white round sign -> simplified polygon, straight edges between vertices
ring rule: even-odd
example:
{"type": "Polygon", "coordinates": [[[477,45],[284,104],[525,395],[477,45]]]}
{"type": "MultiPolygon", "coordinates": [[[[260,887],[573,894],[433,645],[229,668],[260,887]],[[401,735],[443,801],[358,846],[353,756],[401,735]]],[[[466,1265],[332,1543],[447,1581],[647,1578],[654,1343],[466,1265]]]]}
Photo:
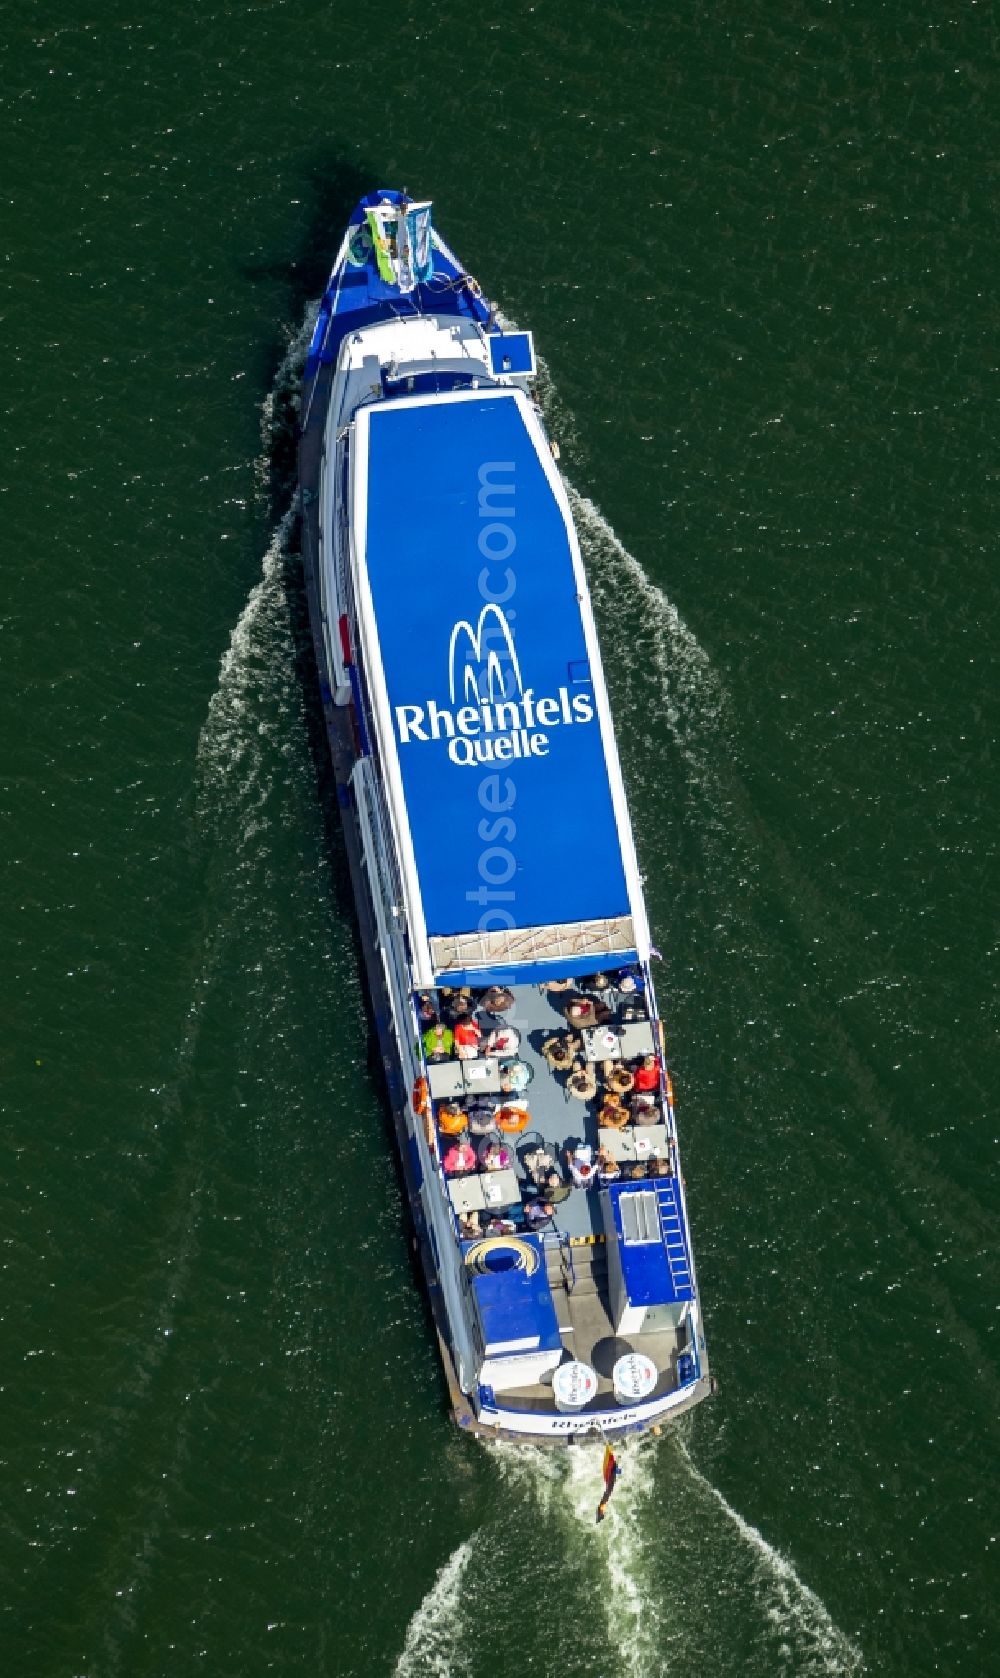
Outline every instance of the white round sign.
{"type": "Polygon", "coordinates": [[[588,1365],[575,1360],[561,1365],[555,1370],[553,1377],[553,1391],[556,1407],[560,1412],[575,1412],[580,1410],[596,1395],[598,1382],[595,1373],[588,1365]]]}
{"type": "Polygon", "coordinates": [[[631,1403],[649,1396],[657,1385],[658,1373],[656,1365],[646,1356],[633,1352],[625,1355],[616,1362],[613,1372],[615,1396],[619,1403],[631,1403]]]}

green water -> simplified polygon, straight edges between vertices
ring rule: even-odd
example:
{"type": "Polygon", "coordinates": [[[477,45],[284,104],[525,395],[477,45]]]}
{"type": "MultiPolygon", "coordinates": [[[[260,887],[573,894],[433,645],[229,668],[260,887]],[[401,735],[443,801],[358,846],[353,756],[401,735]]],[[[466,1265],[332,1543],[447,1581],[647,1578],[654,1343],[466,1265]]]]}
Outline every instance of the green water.
{"type": "Polygon", "coordinates": [[[191,1673],[431,1678],[1000,1673],[996,1577],[998,1205],[993,1107],[998,942],[995,604],[997,27],[992,9],[749,4],[618,9],[547,0],[502,10],[271,3],[195,6],[7,6],[2,40],[4,412],[2,666],[2,1336],[0,1340],[0,1662],[14,1678],[174,1678],[191,1673]],[[369,1048],[342,856],[316,747],[315,692],[301,658],[301,592],[287,505],[287,385],[298,335],[354,196],[376,183],[433,195],[443,232],[546,358],[545,404],[576,494],[656,936],[717,1396],[669,1439],[627,1457],[608,1522],[595,1530],[592,1462],[488,1453],[450,1429],[369,1048]]]}

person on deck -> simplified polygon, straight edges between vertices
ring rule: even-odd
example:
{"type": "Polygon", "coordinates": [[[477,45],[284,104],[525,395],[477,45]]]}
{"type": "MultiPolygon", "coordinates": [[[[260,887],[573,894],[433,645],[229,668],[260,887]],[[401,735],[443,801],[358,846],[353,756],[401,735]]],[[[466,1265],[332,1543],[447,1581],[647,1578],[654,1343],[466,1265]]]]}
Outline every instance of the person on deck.
{"type": "Polygon", "coordinates": [[[620,1061],[605,1060],[602,1065],[602,1074],[607,1088],[618,1095],[625,1095],[632,1090],[634,1081],[632,1072],[620,1061]]]}
{"type": "Polygon", "coordinates": [[[590,1188],[596,1181],[596,1170],[593,1160],[593,1151],[590,1146],[580,1146],[575,1150],[567,1149],[566,1153],[567,1163],[573,1183],[579,1188],[590,1188]]]}
{"type": "Polygon", "coordinates": [[[597,1080],[593,1065],[576,1060],[566,1085],[567,1091],[581,1101],[588,1102],[595,1098],[597,1091],[597,1080]]]}
{"type": "Polygon", "coordinates": [[[584,995],[578,994],[568,1001],[565,1010],[565,1016],[572,1027],[586,1028],[604,1024],[612,1018],[612,1009],[595,994],[584,995]]]}
{"type": "Polygon", "coordinates": [[[466,1139],[459,1140],[445,1153],[442,1163],[445,1174],[449,1176],[466,1174],[475,1171],[477,1164],[475,1152],[466,1139]]]}
{"type": "Polygon", "coordinates": [[[492,1135],[496,1132],[495,1115],[495,1101],[488,1097],[477,1097],[468,1103],[469,1125],[470,1134],[479,1136],[492,1135]]]}
{"type": "Polygon", "coordinates": [[[480,1146],[479,1153],[481,1169],[487,1172],[494,1172],[508,1169],[512,1164],[510,1151],[497,1141],[488,1141],[480,1146]]]}
{"type": "Polygon", "coordinates": [[[432,995],[428,992],[422,992],[418,997],[418,1015],[422,1029],[426,1030],[434,1026],[438,1021],[438,1016],[432,995]]]}
{"type": "Polygon", "coordinates": [[[570,1033],[558,1033],[543,1041],[541,1052],[548,1066],[555,1072],[567,1072],[572,1067],[575,1055],[581,1047],[580,1040],[570,1033]]]}
{"type": "Polygon", "coordinates": [[[490,986],[482,1000],[482,1004],[484,1008],[493,1013],[503,1013],[514,1005],[514,994],[507,988],[499,986],[490,986]]]}
{"type": "Polygon", "coordinates": [[[544,1229],[551,1224],[555,1209],[551,1202],[535,1200],[528,1202],[525,1206],[525,1218],[528,1229],[537,1231],[544,1229]]]}
{"type": "Polygon", "coordinates": [[[642,1063],[635,1071],[633,1079],[633,1086],[636,1092],[641,1093],[653,1092],[659,1090],[661,1073],[659,1059],[655,1055],[647,1054],[643,1059],[642,1063]]]}
{"type": "Polygon", "coordinates": [[[646,1092],[633,1094],[630,1103],[632,1120],[639,1125],[647,1125],[656,1122],[657,1097],[655,1093],[646,1092]]]}
{"type": "Polygon", "coordinates": [[[491,1032],[487,1040],[486,1048],[488,1053],[504,1058],[517,1054],[520,1047],[520,1033],[506,1022],[502,1022],[500,1026],[491,1032]]]}
{"type": "Polygon", "coordinates": [[[628,1124],[631,1115],[622,1098],[610,1090],[605,1094],[598,1118],[598,1123],[600,1127],[622,1130],[628,1124]]]}
{"type": "Polygon", "coordinates": [[[573,1027],[584,1029],[590,1028],[598,1023],[594,999],[588,996],[576,994],[567,1001],[564,1012],[568,1023],[573,1027]]]}
{"type": "Polygon", "coordinates": [[[438,1023],[425,1032],[423,1036],[424,1051],[428,1062],[435,1063],[451,1058],[454,1045],[454,1035],[450,1028],[438,1023]]]}
{"type": "Polygon", "coordinates": [[[437,1121],[442,1135],[452,1137],[464,1134],[469,1127],[469,1119],[467,1113],[463,1111],[458,1102],[453,1100],[447,1100],[440,1103],[438,1108],[437,1121]]]}
{"type": "Polygon", "coordinates": [[[456,1020],[453,1033],[457,1056],[461,1059],[473,1059],[478,1057],[482,1033],[481,1028],[475,1019],[470,1017],[463,1017],[456,1020]]]}
{"type": "Polygon", "coordinates": [[[603,1184],[617,1180],[621,1174],[620,1165],[610,1152],[603,1147],[598,1150],[595,1161],[599,1183],[603,1184]]]}
{"type": "Polygon", "coordinates": [[[531,1070],[523,1061],[515,1060],[501,1066],[500,1093],[518,1095],[522,1094],[531,1082],[531,1070]]]}

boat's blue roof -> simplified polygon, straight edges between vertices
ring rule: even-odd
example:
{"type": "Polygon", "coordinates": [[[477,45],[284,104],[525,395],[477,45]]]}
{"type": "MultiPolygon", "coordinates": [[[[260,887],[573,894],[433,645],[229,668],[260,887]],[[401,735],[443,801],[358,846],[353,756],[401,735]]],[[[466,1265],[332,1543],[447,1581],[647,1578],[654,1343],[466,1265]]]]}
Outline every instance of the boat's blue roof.
{"type": "Polygon", "coordinates": [[[630,902],[610,776],[597,705],[565,516],[538,454],[524,397],[506,393],[374,406],[369,411],[365,559],[428,937],[511,927],[540,927],[628,915],[630,902]],[[531,754],[478,761],[496,745],[498,720],[506,742],[502,754],[533,747],[531,754]],[[490,708],[503,697],[518,707],[518,728],[490,708]]]}

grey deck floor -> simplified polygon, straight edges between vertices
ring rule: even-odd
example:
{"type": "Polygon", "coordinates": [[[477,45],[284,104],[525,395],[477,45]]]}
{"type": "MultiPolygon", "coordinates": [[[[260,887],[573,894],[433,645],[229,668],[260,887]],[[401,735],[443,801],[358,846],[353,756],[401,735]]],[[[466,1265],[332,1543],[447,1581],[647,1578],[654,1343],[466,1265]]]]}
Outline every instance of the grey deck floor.
{"type": "MultiPolygon", "coordinates": [[[[565,1150],[586,1143],[597,1149],[597,1102],[584,1103],[566,1092],[563,1078],[553,1075],[541,1053],[541,1044],[554,1033],[567,1029],[562,1009],[566,993],[549,994],[534,986],[514,987],[515,1005],[505,1016],[521,1035],[520,1058],[532,1067],[534,1075],[524,1099],[532,1118],[525,1136],[540,1135],[557,1152],[564,1177],[571,1182],[565,1164],[565,1150]]],[[[554,1228],[575,1239],[604,1233],[597,1189],[572,1188],[570,1196],[557,1205],[554,1228]]],[[[517,1138],[519,1174],[524,1175],[520,1160],[524,1140],[517,1138]]]]}

